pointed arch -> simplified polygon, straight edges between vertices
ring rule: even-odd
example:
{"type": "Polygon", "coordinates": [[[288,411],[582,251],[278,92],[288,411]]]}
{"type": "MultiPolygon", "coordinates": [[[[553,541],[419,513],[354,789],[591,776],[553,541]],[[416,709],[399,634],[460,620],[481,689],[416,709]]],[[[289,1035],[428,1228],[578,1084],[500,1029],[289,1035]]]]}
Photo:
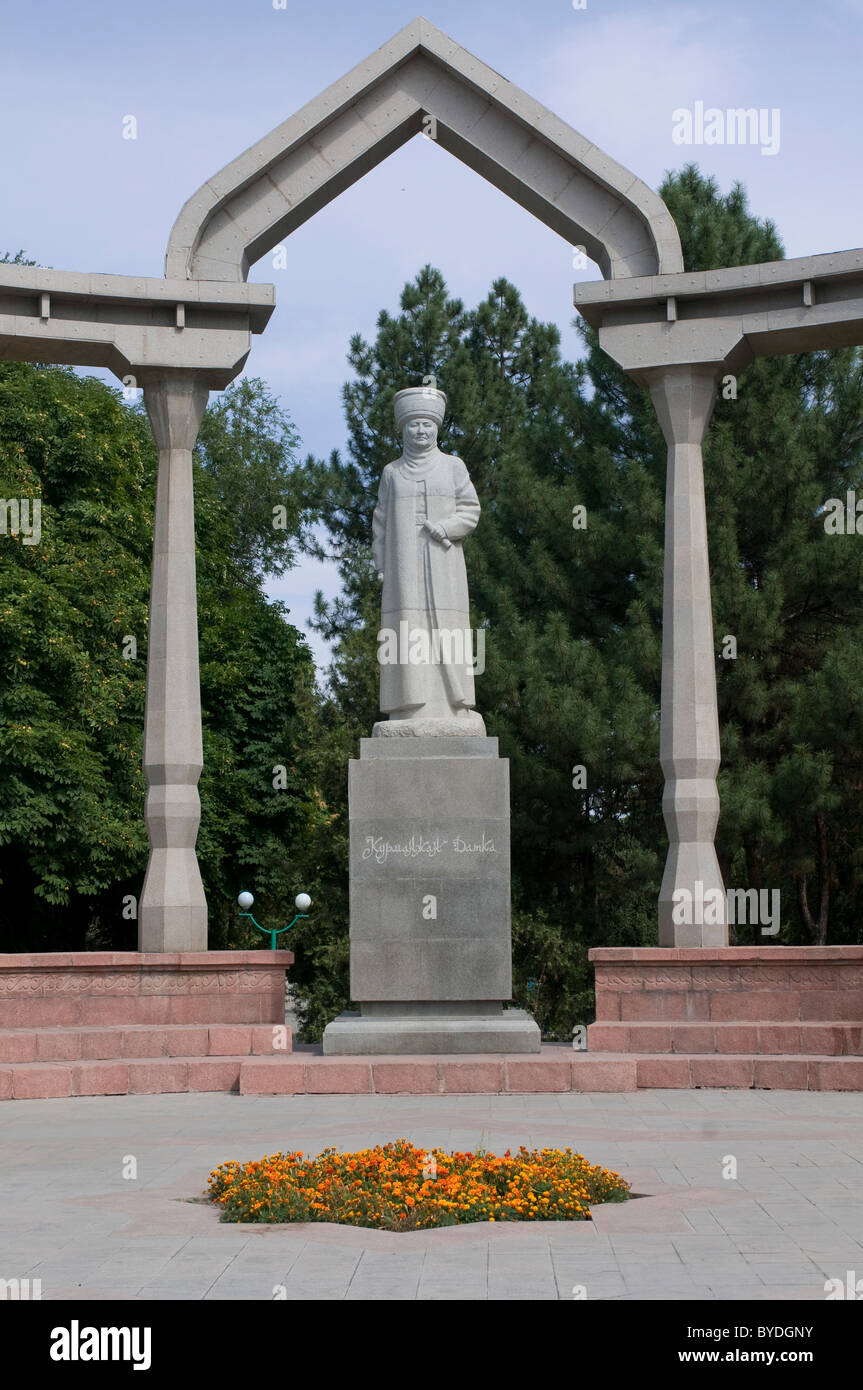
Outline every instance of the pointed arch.
{"type": "Polygon", "coordinates": [[[372,55],[209,180],[184,205],[171,232],[166,258],[166,277],[216,281],[245,281],[250,265],[422,129],[429,116],[436,122],[435,141],[573,245],[582,245],[607,279],[672,273],[684,269],[677,230],[667,207],[653,191],[561,120],[466,51],[424,19],[418,17],[372,55]]]}

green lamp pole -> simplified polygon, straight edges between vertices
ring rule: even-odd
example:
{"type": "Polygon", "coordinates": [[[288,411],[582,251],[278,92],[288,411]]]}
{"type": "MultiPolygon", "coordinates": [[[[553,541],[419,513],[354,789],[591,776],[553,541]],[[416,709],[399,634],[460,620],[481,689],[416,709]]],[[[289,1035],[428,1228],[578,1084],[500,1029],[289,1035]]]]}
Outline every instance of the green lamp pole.
{"type": "Polygon", "coordinates": [[[277,949],[277,937],[288,930],[299,920],[308,915],[308,909],[311,905],[311,899],[307,893],[299,893],[295,899],[295,905],[298,910],[294,918],[287,926],[276,930],[271,930],[261,927],[248,909],[253,905],[254,897],[250,892],[244,891],[238,895],[238,904],[243,910],[239,915],[243,917],[248,917],[256,928],[270,936],[272,950],[277,949]]]}

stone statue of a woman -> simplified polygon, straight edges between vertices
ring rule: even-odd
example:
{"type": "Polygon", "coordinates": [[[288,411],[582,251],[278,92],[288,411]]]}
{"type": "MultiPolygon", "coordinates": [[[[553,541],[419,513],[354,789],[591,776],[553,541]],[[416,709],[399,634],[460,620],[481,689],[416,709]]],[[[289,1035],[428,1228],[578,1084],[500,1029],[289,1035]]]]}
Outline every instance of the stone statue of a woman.
{"type": "Polygon", "coordinates": [[[374,725],[374,736],[484,735],[486,726],[475,709],[473,651],[466,570],[461,541],[475,529],[480,513],[478,498],[463,461],[437,449],[437,435],[446,409],[446,396],[435,388],[419,387],[399,391],[394,398],[395,420],[404,440],[402,457],[384,467],[373,522],[373,556],[382,586],[381,629],[379,634],[380,710],[389,718],[374,725]]]}

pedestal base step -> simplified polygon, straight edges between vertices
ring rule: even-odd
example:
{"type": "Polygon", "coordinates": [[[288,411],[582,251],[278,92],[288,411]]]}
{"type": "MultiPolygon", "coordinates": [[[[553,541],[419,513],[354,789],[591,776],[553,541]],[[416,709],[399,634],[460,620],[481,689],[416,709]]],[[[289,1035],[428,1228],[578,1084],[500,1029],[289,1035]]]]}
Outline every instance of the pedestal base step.
{"type": "Polygon", "coordinates": [[[840,1056],[863,1057],[863,1026],[838,1020],[820,1022],[644,1022],[640,1023],[596,1022],[587,1028],[588,1049],[592,1053],[698,1055],[731,1054],[782,1056],[840,1056]]]}
{"type": "Polygon", "coordinates": [[[160,1094],[183,1092],[227,1092],[239,1090],[241,1070],[248,1055],[239,1056],[149,1057],[73,1062],[0,1064],[0,1100],[52,1099],[85,1096],[160,1094]]]}
{"type": "Polygon", "coordinates": [[[550,1044],[535,1056],[441,1055],[358,1058],[325,1057],[315,1050],[278,1056],[131,1058],[115,1061],[0,1063],[0,1099],[35,1099],[93,1095],[160,1094],[175,1092],[237,1092],[248,1095],[352,1094],[514,1094],[558,1092],[630,1092],[639,1089],[753,1089],[833,1091],[863,1091],[863,1058],[810,1056],[713,1056],[592,1054],[550,1044]]]}
{"type": "Polygon", "coordinates": [[[396,1094],[497,1094],[557,1092],[630,1092],[639,1089],[687,1089],[691,1088],[850,1091],[863,1090],[863,1058],[783,1057],[722,1057],[604,1054],[597,1056],[563,1046],[548,1045],[537,1056],[410,1057],[341,1058],[294,1054],[283,1060],[263,1059],[244,1062],[240,1079],[240,1091],[247,1094],[396,1094]]]}
{"type": "Polygon", "coordinates": [[[242,1066],[240,1090],[246,1094],[476,1094],[513,1094],[578,1091],[624,1091],[636,1089],[635,1063],[630,1059],[592,1058],[565,1045],[546,1045],[535,1055],[492,1056],[483,1054],[352,1057],[327,1057],[312,1052],[296,1053],[285,1059],[251,1059],[242,1066]]]}
{"type": "Polygon", "coordinates": [[[204,1025],[136,1025],[0,1030],[0,1068],[5,1063],[25,1063],[114,1061],[149,1058],[182,1058],[269,1055],[292,1050],[292,1030],[285,1025],[223,1023],[204,1025]]]}
{"type": "Polygon", "coordinates": [[[357,1012],[345,1012],[326,1027],[323,1039],[324,1056],[347,1056],[441,1054],[485,1054],[540,1053],[541,1037],[538,1025],[526,1011],[512,1008],[485,1015],[438,1014],[418,1012],[401,1015],[367,1016],[357,1012]]]}

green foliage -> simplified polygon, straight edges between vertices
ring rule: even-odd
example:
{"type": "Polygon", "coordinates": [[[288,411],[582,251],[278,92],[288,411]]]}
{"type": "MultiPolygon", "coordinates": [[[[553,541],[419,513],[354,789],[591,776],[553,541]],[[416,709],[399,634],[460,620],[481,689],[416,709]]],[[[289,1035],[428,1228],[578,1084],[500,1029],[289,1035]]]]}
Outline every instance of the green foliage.
{"type": "Polygon", "coordinates": [[[290,482],[294,452],[299,440],[292,423],[260,379],[243,378],[211,401],[201,423],[197,453],[201,468],[196,478],[196,530],[202,557],[210,558],[222,572],[257,586],[262,576],[277,574],[292,565],[294,557],[293,539],[297,530],[297,508],[290,482]],[[284,512],[274,525],[274,508],[283,507],[284,512]]]}
{"type": "Polygon", "coordinates": [[[314,664],[304,639],[287,620],[284,604],[267,602],[260,587],[264,576],[278,573],[293,563],[297,516],[290,485],[297,437],[290,421],[260,379],[242,379],[209,405],[200,430],[195,481],[204,767],[200,783],[202,814],[198,851],[209,908],[209,945],[261,945],[266,939],[237,914],[236,895],[242,887],[254,891],[256,920],[269,928],[283,927],[293,916],[293,897],[308,886],[307,840],[322,815],[309,764],[314,717],[314,664]],[[274,526],[274,507],[285,507],[284,525],[274,526]]]}
{"type": "MultiPolygon", "coordinates": [[[[863,490],[863,357],[858,349],[757,359],[739,378],[736,400],[719,397],[704,448],[715,643],[719,655],[726,633],[737,638],[737,659],[716,659],[723,763],[718,779],[722,806],[716,845],[726,885],[780,889],[783,927],[778,942],[855,942],[861,940],[856,911],[863,826],[859,806],[863,672],[863,556],[858,537],[826,535],[821,510],[828,499],[863,490]]],[[[715,184],[691,166],[668,178],[660,191],[678,225],[688,271],[780,258],[784,254],[773,225],[751,218],[740,186],[720,197],[715,184]]],[[[585,332],[596,401],[636,446],[660,482],[664,450],[649,422],[647,394],[632,385],[585,332]]],[[[753,927],[737,927],[739,943],[762,941],[753,927]]]]}
{"type": "MultiPolygon", "coordinates": [[[[27,545],[23,533],[0,536],[0,659],[4,675],[0,690],[0,871],[4,949],[32,950],[93,946],[134,948],[135,921],[123,915],[125,895],[139,896],[147,856],[141,759],[156,453],[144,412],[124,405],[119,392],[67,369],[0,364],[0,493],[5,498],[41,498],[40,543],[27,545]]],[[[280,926],[296,892],[306,886],[305,837],[322,815],[307,759],[314,708],[314,674],[309,650],[278,605],[266,602],[260,579],[292,561],[291,530],[273,528],[273,509],[288,494],[295,432],[260,381],[242,381],[215,400],[205,416],[196,463],[200,649],[205,761],[199,853],[209,902],[211,945],[252,944],[237,917],[236,892],[251,885],[260,915],[280,926]],[[275,766],[285,766],[285,789],[273,789],[275,766]]]]}
{"type": "Polygon", "coordinates": [[[142,819],[144,787],[139,758],[144,702],[144,662],[122,659],[123,637],[146,632],[147,574],[150,543],[146,520],[152,509],[152,448],[146,423],[95,380],[79,379],[70,370],[0,364],[0,492],[4,498],[41,498],[41,540],[28,546],[23,533],[0,536],[0,661],[4,675],[0,693],[0,868],[3,884],[3,924],[6,949],[54,949],[82,942],[88,921],[110,884],[118,886],[114,915],[121,922],[121,894],[142,871],[146,842],[142,819]]]}

